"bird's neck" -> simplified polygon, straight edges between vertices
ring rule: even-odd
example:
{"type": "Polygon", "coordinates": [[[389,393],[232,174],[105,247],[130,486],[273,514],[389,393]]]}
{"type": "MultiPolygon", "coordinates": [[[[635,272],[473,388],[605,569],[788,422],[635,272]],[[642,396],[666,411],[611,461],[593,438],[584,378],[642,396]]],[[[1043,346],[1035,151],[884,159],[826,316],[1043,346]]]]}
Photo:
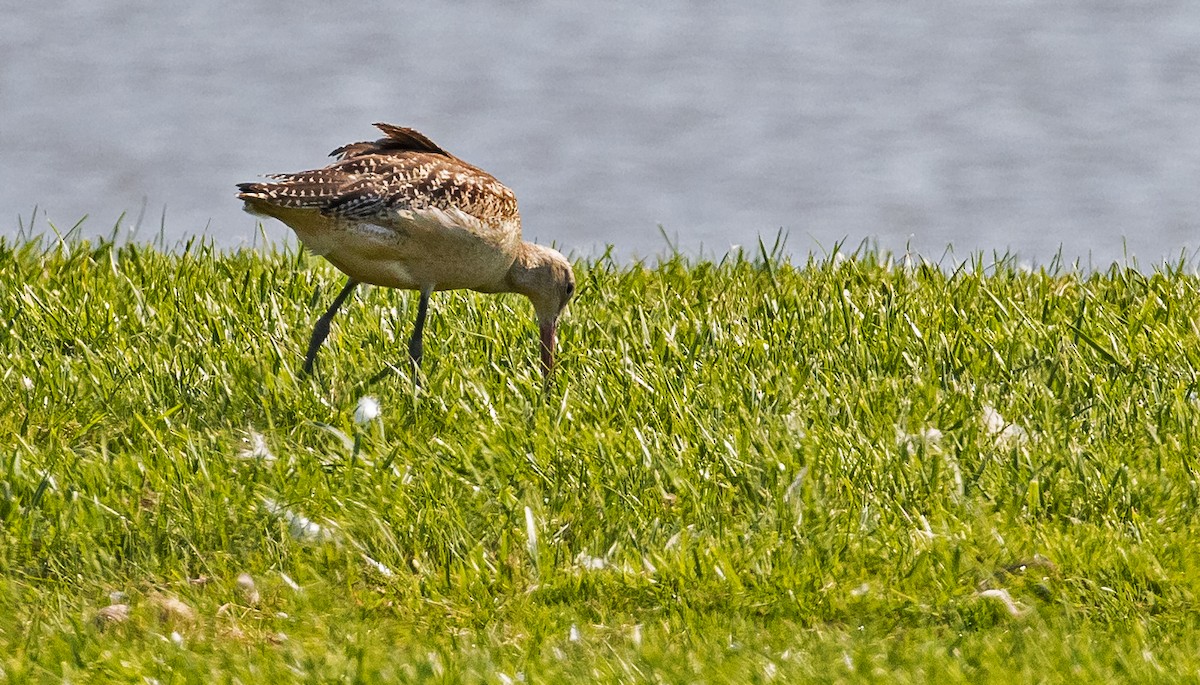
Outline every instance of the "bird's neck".
{"type": "Polygon", "coordinates": [[[525,295],[532,298],[536,293],[535,271],[544,264],[543,247],[527,241],[521,243],[517,248],[514,261],[508,270],[505,277],[504,290],[525,295]]]}

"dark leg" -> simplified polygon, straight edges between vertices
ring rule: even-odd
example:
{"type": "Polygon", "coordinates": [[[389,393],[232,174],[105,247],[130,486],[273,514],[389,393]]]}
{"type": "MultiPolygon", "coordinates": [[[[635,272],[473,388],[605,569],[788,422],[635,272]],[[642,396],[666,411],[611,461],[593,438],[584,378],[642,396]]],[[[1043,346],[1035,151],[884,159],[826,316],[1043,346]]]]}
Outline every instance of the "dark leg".
{"type": "Polygon", "coordinates": [[[409,343],[409,350],[410,356],[416,368],[420,368],[423,351],[423,329],[425,324],[432,288],[426,288],[421,290],[419,306],[415,328],[409,343]]]}
{"type": "Polygon", "coordinates": [[[304,365],[305,374],[311,374],[318,349],[329,334],[330,323],[336,312],[359,283],[353,279],[349,279],[347,283],[324,314],[319,318],[311,337],[304,365]]]}

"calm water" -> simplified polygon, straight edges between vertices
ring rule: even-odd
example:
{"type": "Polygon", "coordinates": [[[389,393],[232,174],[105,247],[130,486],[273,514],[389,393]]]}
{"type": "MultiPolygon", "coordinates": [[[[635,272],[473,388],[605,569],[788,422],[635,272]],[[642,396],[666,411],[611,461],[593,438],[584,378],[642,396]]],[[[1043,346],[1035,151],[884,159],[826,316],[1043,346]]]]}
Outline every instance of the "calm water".
{"type": "MultiPolygon", "coordinates": [[[[369,123],[379,120],[414,126],[450,150],[496,174],[519,193],[527,236],[590,255],[607,242],[622,256],[658,254],[666,248],[659,225],[687,251],[717,252],[786,230],[792,253],[818,252],[843,239],[940,257],[949,244],[960,258],[976,250],[1013,250],[1032,262],[1047,262],[1060,247],[1068,257],[1103,262],[1131,253],[1144,263],[1200,246],[1200,3],[1192,1],[1014,0],[903,3],[875,0],[560,3],[471,0],[418,6],[377,0],[346,9],[327,2],[253,3],[222,1],[189,4],[48,0],[5,4],[0,29],[0,229],[9,236],[37,204],[60,227],[89,214],[87,226],[105,232],[122,212],[145,213],[141,235],[156,234],[165,207],[168,239],[203,232],[230,246],[254,241],[256,219],[241,212],[232,186],[262,173],[320,167],[328,151],[344,142],[376,137],[369,123]]],[[[274,223],[267,235],[282,240],[289,231],[274,223]]]]}

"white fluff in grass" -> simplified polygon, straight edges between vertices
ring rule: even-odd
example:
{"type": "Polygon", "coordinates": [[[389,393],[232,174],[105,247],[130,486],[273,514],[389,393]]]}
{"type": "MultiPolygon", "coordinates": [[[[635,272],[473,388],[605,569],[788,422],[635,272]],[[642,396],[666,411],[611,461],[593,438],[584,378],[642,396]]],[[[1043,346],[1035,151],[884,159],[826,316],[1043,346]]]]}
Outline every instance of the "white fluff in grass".
{"type": "Polygon", "coordinates": [[[800,469],[795,477],[786,489],[784,495],[784,502],[791,502],[796,499],[799,494],[805,478],[808,472],[808,467],[806,466],[800,469]]]}
{"type": "Polygon", "coordinates": [[[587,570],[603,570],[608,564],[607,560],[602,557],[596,557],[591,555],[585,551],[581,551],[575,558],[575,563],[580,569],[587,570]]]}
{"type": "Polygon", "coordinates": [[[261,597],[253,577],[248,573],[244,572],[238,575],[236,583],[239,590],[244,600],[251,605],[256,605],[260,602],[261,597]]]}
{"type": "Polygon", "coordinates": [[[316,542],[331,539],[332,533],[299,512],[286,508],[271,498],[263,498],[264,505],[269,513],[285,520],[288,524],[289,532],[294,539],[303,542],[316,542]]]}
{"type": "Polygon", "coordinates": [[[301,592],[302,588],[289,576],[281,571],[279,574],[283,582],[291,589],[296,592],[301,592]]]}
{"type": "Polygon", "coordinates": [[[998,446],[1010,446],[1014,444],[1023,442],[1027,439],[1027,434],[1024,428],[1009,422],[993,407],[985,404],[982,409],[982,419],[985,430],[992,436],[998,446]]]}
{"type": "Polygon", "coordinates": [[[682,531],[676,531],[667,541],[664,545],[664,550],[669,551],[676,547],[679,543],[681,539],[682,531]]]}
{"type": "Polygon", "coordinates": [[[978,596],[981,598],[993,600],[1001,604],[1012,617],[1019,618],[1028,612],[1029,608],[1019,605],[1011,596],[1007,590],[1003,589],[989,589],[980,592],[978,596]]]}
{"type": "Polygon", "coordinates": [[[251,430],[245,440],[248,446],[239,453],[238,458],[246,460],[256,460],[268,463],[276,461],[276,457],[270,450],[267,445],[263,435],[253,430],[251,430]]]}
{"type": "Polygon", "coordinates": [[[898,427],[896,430],[897,436],[897,442],[898,446],[906,446],[913,448],[923,444],[928,448],[935,449],[939,447],[944,434],[937,428],[928,428],[919,433],[909,433],[898,427]]]}
{"type": "Polygon", "coordinates": [[[378,418],[381,413],[381,408],[378,399],[372,396],[364,396],[359,401],[354,413],[354,421],[360,425],[364,425],[378,418]]]}
{"type": "Polygon", "coordinates": [[[365,562],[385,578],[391,578],[395,576],[394,571],[384,564],[376,560],[364,553],[360,553],[365,562]]]}
{"type": "Polygon", "coordinates": [[[922,542],[928,542],[937,537],[927,519],[923,514],[918,514],[918,520],[921,526],[912,532],[913,538],[922,542]]]}

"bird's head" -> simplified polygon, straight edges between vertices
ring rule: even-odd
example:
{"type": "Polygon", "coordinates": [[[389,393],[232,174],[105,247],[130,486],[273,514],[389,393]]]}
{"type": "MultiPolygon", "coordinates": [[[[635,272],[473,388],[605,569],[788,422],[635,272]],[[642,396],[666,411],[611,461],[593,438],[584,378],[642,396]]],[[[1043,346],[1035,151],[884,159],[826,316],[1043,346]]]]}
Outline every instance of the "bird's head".
{"type": "Polygon", "coordinates": [[[522,245],[508,275],[509,285],[512,291],[520,293],[529,298],[533,304],[539,322],[541,355],[543,373],[548,379],[553,371],[558,319],[575,291],[575,278],[570,262],[560,253],[553,249],[527,242],[522,245]]]}

